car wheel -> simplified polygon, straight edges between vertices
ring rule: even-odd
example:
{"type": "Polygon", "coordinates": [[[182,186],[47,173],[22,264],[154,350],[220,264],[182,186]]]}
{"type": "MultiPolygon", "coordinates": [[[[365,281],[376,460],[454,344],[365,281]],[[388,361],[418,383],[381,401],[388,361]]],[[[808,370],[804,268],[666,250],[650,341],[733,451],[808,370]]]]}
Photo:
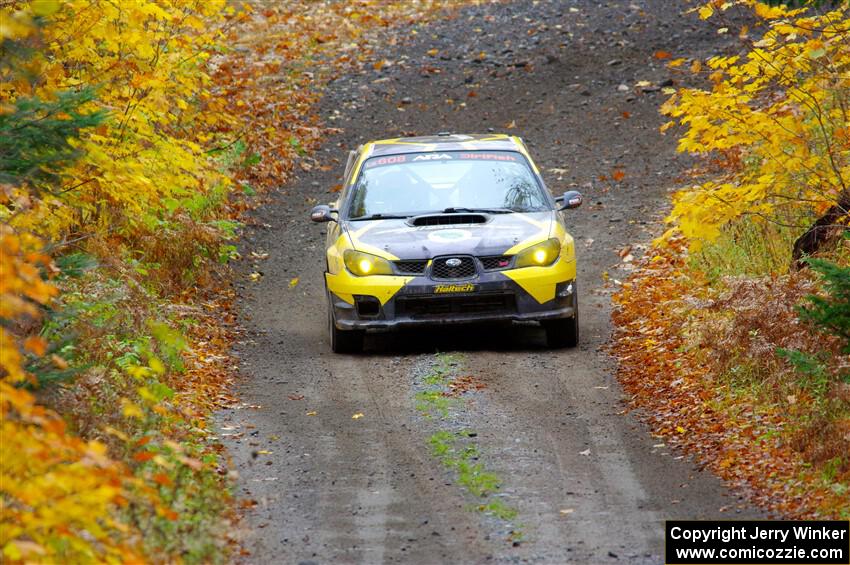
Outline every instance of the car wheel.
{"type": "Polygon", "coordinates": [[[363,350],[364,330],[341,330],[336,327],[335,318],[329,296],[328,298],[328,317],[329,337],[331,348],[334,353],[358,353],[363,350]]]}
{"type": "Polygon", "coordinates": [[[577,295],[574,298],[574,315],[569,318],[548,321],[544,323],[544,328],[546,332],[547,345],[551,348],[572,348],[577,346],[579,339],[579,313],[577,295]]]}

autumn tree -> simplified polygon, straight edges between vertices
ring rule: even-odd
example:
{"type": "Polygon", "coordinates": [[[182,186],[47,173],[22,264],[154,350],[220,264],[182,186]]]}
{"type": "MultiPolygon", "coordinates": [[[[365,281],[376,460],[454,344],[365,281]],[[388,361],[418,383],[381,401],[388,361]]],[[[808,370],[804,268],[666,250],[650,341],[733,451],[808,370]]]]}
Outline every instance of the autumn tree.
{"type": "Polygon", "coordinates": [[[663,129],[679,124],[685,129],[678,146],[679,151],[712,157],[720,175],[678,192],[668,222],[674,224],[667,236],[679,230],[696,246],[716,238],[725,224],[745,216],[798,228],[804,234],[795,242],[794,259],[812,252],[839,227],[846,226],[850,200],[850,16],[850,9],[846,2],[823,11],[810,4],[800,8],[778,5],[772,6],[751,0],[739,0],[731,2],[709,2],[699,9],[700,17],[710,18],[737,5],[749,9],[766,29],[763,35],[752,41],[746,28],[739,34],[748,44],[740,55],[712,57],[704,67],[698,60],[692,64],[691,71],[706,75],[709,87],[680,89],[662,108],[662,112],[673,119],[663,129]]]}
{"type": "Polygon", "coordinates": [[[102,441],[77,437],[59,414],[39,404],[32,390],[38,381],[27,369],[34,357],[59,365],[64,360],[51,354],[39,331],[42,312],[60,292],[50,278],[57,270],[43,243],[59,246],[75,231],[99,237],[119,229],[125,235],[166,209],[167,199],[203,193],[227,180],[199,146],[212,118],[199,117],[207,76],[202,69],[215,32],[201,18],[214,18],[222,2],[144,1],[121,3],[83,0],[9,2],[0,7],[0,247],[0,471],[0,560],[7,562],[141,562],[142,536],[134,523],[128,523],[120,510],[129,506],[173,520],[174,510],[163,507],[152,489],[125,464],[111,457],[102,441]]]}

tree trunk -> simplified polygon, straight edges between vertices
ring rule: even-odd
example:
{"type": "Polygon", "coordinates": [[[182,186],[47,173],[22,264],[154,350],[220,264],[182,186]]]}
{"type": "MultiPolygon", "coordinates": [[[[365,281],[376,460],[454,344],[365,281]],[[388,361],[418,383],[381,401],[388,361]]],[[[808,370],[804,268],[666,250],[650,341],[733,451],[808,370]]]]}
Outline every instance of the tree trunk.
{"type": "Polygon", "coordinates": [[[842,194],[837,203],[833,206],[794,242],[792,256],[793,268],[800,269],[808,267],[805,258],[817,252],[823,244],[830,240],[843,229],[849,229],[846,225],[842,226],[841,221],[847,218],[850,211],[850,195],[842,194]]]}

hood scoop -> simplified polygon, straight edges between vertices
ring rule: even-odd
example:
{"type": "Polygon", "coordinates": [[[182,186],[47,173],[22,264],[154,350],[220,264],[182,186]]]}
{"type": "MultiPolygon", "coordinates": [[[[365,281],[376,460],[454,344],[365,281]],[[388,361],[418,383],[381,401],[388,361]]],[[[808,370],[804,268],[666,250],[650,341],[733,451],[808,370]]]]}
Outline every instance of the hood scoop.
{"type": "Polygon", "coordinates": [[[480,214],[458,213],[447,213],[445,214],[435,214],[415,216],[408,221],[411,226],[430,226],[443,225],[466,224],[482,224],[488,221],[487,216],[480,214]]]}

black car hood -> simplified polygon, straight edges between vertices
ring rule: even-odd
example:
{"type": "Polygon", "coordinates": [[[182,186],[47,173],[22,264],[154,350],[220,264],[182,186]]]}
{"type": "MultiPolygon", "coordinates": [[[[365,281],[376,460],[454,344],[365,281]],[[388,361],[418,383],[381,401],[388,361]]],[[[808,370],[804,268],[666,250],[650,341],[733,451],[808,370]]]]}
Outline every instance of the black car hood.
{"type": "Polygon", "coordinates": [[[487,218],[484,223],[473,223],[427,226],[413,226],[403,219],[390,219],[366,221],[347,221],[342,225],[356,249],[366,252],[382,251],[391,254],[400,259],[426,259],[449,254],[466,254],[478,256],[502,255],[509,249],[520,243],[537,238],[543,238],[550,234],[556,211],[483,215],[487,218]]]}

